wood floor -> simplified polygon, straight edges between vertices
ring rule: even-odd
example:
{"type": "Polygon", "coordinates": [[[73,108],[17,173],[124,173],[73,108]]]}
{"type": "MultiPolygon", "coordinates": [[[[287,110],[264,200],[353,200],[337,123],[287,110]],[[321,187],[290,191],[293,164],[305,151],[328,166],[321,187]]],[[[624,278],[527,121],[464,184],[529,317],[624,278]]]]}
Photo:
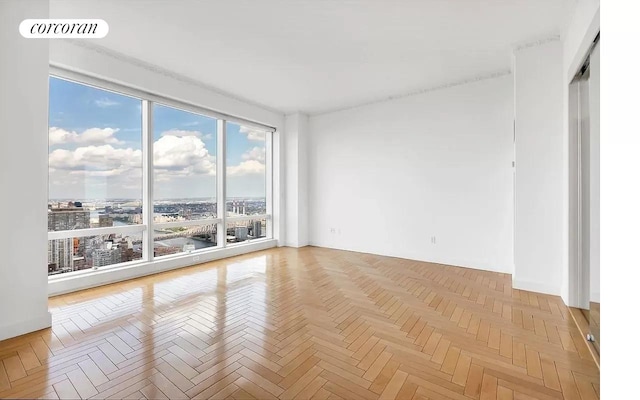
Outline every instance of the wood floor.
{"type": "Polygon", "coordinates": [[[510,275],[355,253],[309,247],[298,250],[283,247],[58,297],[50,299],[54,327],[0,343],[0,398],[124,398],[345,399],[594,399],[599,397],[599,371],[560,298],[511,289],[510,275]]]}

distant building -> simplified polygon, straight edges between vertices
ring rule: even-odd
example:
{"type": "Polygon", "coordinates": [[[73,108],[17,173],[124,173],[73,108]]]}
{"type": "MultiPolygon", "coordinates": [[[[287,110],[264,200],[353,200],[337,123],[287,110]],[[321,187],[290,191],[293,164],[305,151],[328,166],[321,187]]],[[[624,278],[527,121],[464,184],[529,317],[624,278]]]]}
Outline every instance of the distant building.
{"type": "MultiPolygon", "coordinates": [[[[69,230],[90,228],[90,211],[84,209],[81,202],[69,202],[68,207],[48,208],[48,231],[54,231],[69,230]]],[[[55,270],[63,270],[70,271],[75,269],[74,257],[83,254],[85,249],[85,238],[69,238],[53,240],[48,242],[48,260],[49,264],[57,264],[55,270]]]]}
{"type": "Polygon", "coordinates": [[[157,257],[174,254],[181,252],[181,248],[174,246],[157,246],[159,247],[154,247],[154,256],[157,257]]]}
{"type": "Polygon", "coordinates": [[[86,260],[84,256],[74,256],[73,259],[73,265],[74,263],[73,270],[75,271],[84,269],[88,268],[88,266],[86,260]]]}
{"type": "MultiPolygon", "coordinates": [[[[79,229],[90,228],[90,211],[83,208],[73,206],[75,207],[59,208],[50,208],[48,214],[48,231],[55,231],[79,229]]],[[[81,204],[78,201],[77,204],[81,204]]]]}
{"type": "Polygon", "coordinates": [[[99,215],[99,227],[112,227],[113,225],[113,218],[108,215],[104,214],[100,214],[102,215],[99,215]]]}
{"type": "Polygon", "coordinates": [[[262,235],[262,221],[258,221],[260,220],[256,221],[253,221],[252,226],[252,236],[255,238],[261,237],[262,235]]]}
{"type": "Polygon", "coordinates": [[[121,262],[128,262],[140,259],[142,255],[141,252],[137,252],[132,248],[122,248],[121,251],[121,262]]]}
{"type": "Polygon", "coordinates": [[[247,240],[248,236],[248,228],[245,226],[236,226],[235,229],[235,235],[236,241],[243,241],[247,240]]]}
{"type": "Polygon", "coordinates": [[[122,252],[120,248],[116,246],[114,248],[111,242],[105,243],[105,248],[99,249],[94,250],[93,255],[93,267],[100,267],[115,264],[122,262],[122,252]]]}
{"type": "Polygon", "coordinates": [[[49,270],[51,270],[51,264],[55,265],[54,270],[64,270],[69,271],[73,270],[74,262],[74,244],[72,238],[68,238],[66,239],[57,239],[48,241],[48,258],[49,270]]]}

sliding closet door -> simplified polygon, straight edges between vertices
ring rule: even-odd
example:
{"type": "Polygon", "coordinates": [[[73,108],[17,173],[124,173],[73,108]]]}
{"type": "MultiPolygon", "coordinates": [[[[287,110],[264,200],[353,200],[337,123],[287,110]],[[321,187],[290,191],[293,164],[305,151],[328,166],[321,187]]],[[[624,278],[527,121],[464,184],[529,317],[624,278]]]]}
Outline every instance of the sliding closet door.
{"type": "Polygon", "coordinates": [[[590,122],[589,126],[590,158],[590,178],[589,187],[590,209],[589,222],[590,228],[589,255],[590,307],[590,324],[595,346],[599,353],[600,333],[600,217],[600,103],[600,48],[598,42],[595,46],[590,57],[589,98],[589,116],[590,122]]]}

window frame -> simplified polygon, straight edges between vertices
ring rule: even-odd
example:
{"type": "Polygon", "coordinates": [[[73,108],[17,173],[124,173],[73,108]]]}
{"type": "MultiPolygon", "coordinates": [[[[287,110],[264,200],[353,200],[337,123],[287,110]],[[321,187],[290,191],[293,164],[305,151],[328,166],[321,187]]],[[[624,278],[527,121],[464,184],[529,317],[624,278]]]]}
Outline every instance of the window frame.
{"type": "Polygon", "coordinates": [[[273,138],[276,128],[222,113],[184,101],[151,93],[132,86],[117,83],[90,75],[50,65],[49,76],[102,90],[140,99],[142,104],[142,224],[133,225],[47,232],[49,240],[94,236],[115,233],[142,233],[142,259],[48,276],[49,281],[61,280],[93,272],[130,267],[194,255],[185,262],[183,266],[190,265],[199,259],[198,255],[218,252],[228,247],[242,247],[254,243],[274,240],[273,215],[273,185],[274,181],[273,158],[273,138]],[[153,188],[154,182],[153,151],[154,140],[153,129],[153,107],[157,104],[217,119],[216,174],[215,184],[216,188],[217,218],[157,223],[153,222],[154,210],[153,188]],[[266,132],[265,144],[266,206],[266,214],[255,215],[243,217],[226,217],[226,126],[227,122],[253,127],[266,132]],[[207,248],[154,257],[154,227],[196,226],[217,224],[217,244],[207,248]],[[248,240],[239,244],[226,244],[226,225],[228,220],[239,219],[266,219],[266,237],[248,240]]]}

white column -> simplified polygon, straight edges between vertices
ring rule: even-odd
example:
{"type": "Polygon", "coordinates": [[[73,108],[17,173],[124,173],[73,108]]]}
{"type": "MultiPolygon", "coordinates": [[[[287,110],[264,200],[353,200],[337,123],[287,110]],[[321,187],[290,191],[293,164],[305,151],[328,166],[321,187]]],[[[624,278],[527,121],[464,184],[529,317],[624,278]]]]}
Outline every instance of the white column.
{"type": "Polygon", "coordinates": [[[514,288],[559,295],[562,281],[563,254],[565,245],[563,231],[563,196],[564,190],[563,175],[564,165],[563,140],[563,100],[562,45],[559,39],[517,49],[514,54],[515,120],[515,201],[514,264],[513,284],[514,288]]]}
{"type": "Polygon", "coordinates": [[[285,149],[285,229],[285,245],[292,247],[302,247],[308,245],[308,131],[308,115],[297,113],[285,117],[284,143],[285,149]]]}
{"type": "Polygon", "coordinates": [[[51,316],[48,309],[47,245],[48,159],[48,91],[49,45],[48,40],[24,39],[17,30],[21,21],[28,18],[49,18],[49,0],[1,0],[0,5],[0,118],[0,124],[3,130],[2,144],[0,148],[0,186],[4,195],[0,197],[0,208],[3,212],[0,240],[0,340],[51,326],[51,316]]]}

